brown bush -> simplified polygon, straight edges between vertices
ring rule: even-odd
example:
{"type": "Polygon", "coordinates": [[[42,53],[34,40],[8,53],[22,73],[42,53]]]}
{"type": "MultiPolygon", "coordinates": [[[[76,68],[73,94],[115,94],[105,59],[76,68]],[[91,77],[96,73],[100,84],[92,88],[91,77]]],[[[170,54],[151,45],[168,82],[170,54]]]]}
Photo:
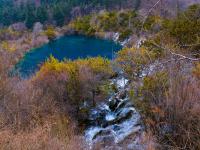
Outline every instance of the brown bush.
{"type": "Polygon", "coordinates": [[[145,78],[143,86],[141,89],[141,96],[143,100],[137,100],[136,104],[141,111],[145,115],[144,120],[147,125],[153,132],[157,137],[161,146],[161,149],[195,149],[200,149],[200,114],[200,91],[199,80],[193,77],[191,73],[184,74],[183,70],[186,68],[180,70],[180,66],[174,64],[165,69],[165,73],[157,73],[145,78]]]}
{"type": "Polygon", "coordinates": [[[76,118],[76,120],[83,120],[87,118],[87,110],[81,111],[80,108],[86,100],[90,104],[95,106],[96,101],[100,99],[99,97],[105,96],[101,93],[100,86],[111,76],[112,72],[110,68],[110,64],[108,60],[99,57],[95,58],[89,58],[84,60],[80,59],[76,61],[70,61],[60,62],[52,57],[46,62],[45,62],[41,69],[33,80],[33,83],[36,88],[42,90],[44,95],[50,95],[54,100],[60,111],[64,112],[68,114],[73,118],[76,118]]]}
{"type": "Polygon", "coordinates": [[[181,77],[178,75],[173,78],[172,76],[172,82],[167,96],[164,103],[165,107],[161,108],[165,111],[165,116],[164,121],[166,121],[171,127],[173,132],[168,135],[165,135],[165,137],[170,144],[171,145],[178,149],[200,149],[200,96],[200,92],[199,81],[191,77],[181,77]]]}
{"type": "Polygon", "coordinates": [[[64,90],[62,85],[57,81],[65,81],[64,78],[60,78],[60,80],[53,78],[53,76],[49,76],[44,83],[46,88],[42,88],[42,81],[46,80],[38,80],[36,85],[32,80],[22,80],[17,77],[13,77],[10,75],[10,71],[13,67],[12,61],[12,55],[1,51],[0,60],[0,145],[0,149],[4,150],[21,149],[27,150],[50,149],[66,149],[71,150],[75,149],[80,150],[84,148],[84,143],[81,137],[77,133],[77,125],[70,118],[61,108],[55,98],[62,99],[60,92],[64,90]]]}
{"type": "Polygon", "coordinates": [[[15,133],[8,129],[4,129],[4,131],[0,131],[0,146],[1,144],[0,150],[22,150],[20,149],[27,150],[75,150],[73,149],[82,150],[85,146],[85,144],[82,138],[74,133],[74,130],[72,125],[71,125],[67,122],[63,122],[63,117],[62,120],[59,116],[54,116],[56,117],[54,121],[53,120],[49,121],[46,121],[43,126],[39,126],[27,132],[26,131],[22,131],[15,133]]]}

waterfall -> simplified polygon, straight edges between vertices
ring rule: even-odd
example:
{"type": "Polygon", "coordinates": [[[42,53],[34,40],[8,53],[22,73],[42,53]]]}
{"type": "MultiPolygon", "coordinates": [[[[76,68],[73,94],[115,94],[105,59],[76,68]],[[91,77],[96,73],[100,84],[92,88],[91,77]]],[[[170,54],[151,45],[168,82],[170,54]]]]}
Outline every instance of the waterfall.
{"type": "MultiPolygon", "coordinates": [[[[111,96],[107,101],[100,104],[95,108],[90,111],[90,115],[89,118],[90,122],[90,126],[86,129],[85,133],[85,137],[87,142],[92,150],[93,145],[97,143],[107,143],[111,143],[114,145],[119,145],[125,141],[127,139],[131,139],[127,145],[127,149],[131,149],[130,145],[133,144],[131,147],[138,146],[138,141],[137,143],[138,135],[140,135],[143,131],[143,127],[141,123],[141,118],[139,113],[135,109],[133,104],[130,100],[127,92],[129,87],[128,84],[128,80],[123,77],[119,77],[115,79],[112,79],[111,84],[115,84],[118,90],[119,91],[115,93],[111,95],[111,96]]],[[[109,150],[109,147],[105,148],[109,150]]]]}

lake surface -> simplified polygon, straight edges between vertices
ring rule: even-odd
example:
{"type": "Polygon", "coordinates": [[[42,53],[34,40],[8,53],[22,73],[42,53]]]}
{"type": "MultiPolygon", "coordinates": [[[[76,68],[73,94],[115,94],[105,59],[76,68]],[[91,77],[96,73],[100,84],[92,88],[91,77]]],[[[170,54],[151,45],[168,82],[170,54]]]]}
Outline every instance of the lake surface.
{"type": "Polygon", "coordinates": [[[77,35],[71,35],[69,36],[65,36],[51,42],[40,47],[29,51],[24,57],[16,66],[16,68],[19,72],[22,77],[28,77],[33,74],[38,70],[42,63],[43,63],[52,55],[59,60],[63,60],[64,58],[74,60],[80,58],[94,57],[101,56],[106,58],[111,59],[115,53],[121,49],[122,47],[121,45],[115,42],[108,40],[98,39],[100,38],[89,37],[77,35]]]}

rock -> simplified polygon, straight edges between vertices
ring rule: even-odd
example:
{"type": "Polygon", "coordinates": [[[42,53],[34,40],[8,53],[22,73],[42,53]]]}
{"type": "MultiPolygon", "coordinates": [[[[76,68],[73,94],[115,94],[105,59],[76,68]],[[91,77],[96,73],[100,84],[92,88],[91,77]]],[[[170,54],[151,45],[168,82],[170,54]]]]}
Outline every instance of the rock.
{"type": "Polygon", "coordinates": [[[127,95],[127,91],[125,90],[121,90],[123,91],[119,91],[117,96],[115,96],[119,99],[125,99],[127,95]]]}
{"type": "Polygon", "coordinates": [[[120,74],[116,72],[114,73],[113,74],[110,78],[110,79],[114,79],[118,77],[119,75],[120,74]]]}
{"type": "Polygon", "coordinates": [[[127,86],[128,82],[128,80],[123,77],[119,78],[118,78],[114,81],[117,86],[119,89],[123,89],[127,86]]]}
{"type": "Polygon", "coordinates": [[[118,125],[114,125],[113,128],[114,131],[117,131],[121,129],[122,128],[118,125]]]}
{"type": "Polygon", "coordinates": [[[33,27],[33,32],[34,34],[38,34],[42,32],[43,32],[43,26],[40,22],[36,22],[33,27]]]}
{"type": "Polygon", "coordinates": [[[92,110],[90,113],[90,115],[88,119],[90,121],[89,125],[100,125],[104,123],[105,121],[105,117],[107,113],[107,110],[92,110]]]}
{"type": "Polygon", "coordinates": [[[160,24],[156,24],[154,25],[152,30],[155,32],[157,32],[161,30],[161,25],[160,24]]]}
{"type": "Polygon", "coordinates": [[[27,30],[27,29],[26,25],[22,22],[17,22],[19,23],[15,23],[11,25],[10,26],[9,28],[13,30],[21,32],[27,30]]]}
{"type": "Polygon", "coordinates": [[[95,139],[95,137],[98,133],[102,131],[102,128],[98,127],[92,127],[88,129],[87,128],[86,134],[86,138],[90,141],[94,139],[95,139]]]}
{"type": "Polygon", "coordinates": [[[106,39],[115,40],[113,41],[118,41],[119,37],[119,33],[111,32],[105,32],[104,37],[106,39]]]}
{"type": "Polygon", "coordinates": [[[95,134],[92,139],[93,140],[97,138],[97,136],[102,135],[100,134],[104,131],[101,130],[95,134]]]}
{"type": "Polygon", "coordinates": [[[75,30],[71,28],[65,27],[67,28],[63,28],[63,30],[61,32],[65,35],[70,35],[77,34],[75,30]]]}
{"type": "Polygon", "coordinates": [[[74,7],[71,11],[70,13],[72,17],[72,18],[76,18],[80,16],[81,16],[82,12],[81,14],[81,8],[77,6],[78,7],[74,7]]]}
{"type": "Polygon", "coordinates": [[[120,101],[120,100],[116,98],[115,98],[109,102],[109,107],[111,111],[114,111],[118,105],[120,101]]]}
{"type": "Polygon", "coordinates": [[[111,125],[115,124],[119,124],[128,119],[130,119],[133,113],[132,110],[130,110],[128,111],[123,114],[120,114],[123,112],[118,113],[117,116],[119,116],[115,119],[110,121],[104,122],[103,121],[102,127],[105,128],[111,125]]]}
{"type": "Polygon", "coordinates": [[[136,41],[136,46],[135,44],[136,48],[140,48],[142,45],[142,43],[143,45],[146,40],[146,38],[144,37],[142,37],[136,41]]]}
{"type": "Polygon", "coordinates": [[[127,150],[145,150],[146,148],[145,147],[138,144],[130,144],[127,146],[127,150]]]}
{"type": "Polygon", "coordinates": [[[125,114],[121,116],[119,114],[119,118],[113,122],[116,124],[118,124],[130,118],[131,118],[133,112],[131,110],[129,111],[125,114]]]}
{"type": "Polygon", "coordinates": [[[94,139],[95,139],[100,136],[103,136],[101,137],[105,136],[104,137],[110,135],[111,133],[111,131],[109,130],[102,130],[96,134],[93,138],[94,139]]]}
{"type": "Polygon", "coordinates": [[[47,36],[43,35],[36,35],[38,36],[33,36],[32,45],[33,43],[34,47],[38,47],[44,44],[44,43],[48,43],[49,41],[47,36]]]}
{"type": "Polygon", "coordinates": [[[95,144],[92,149],[97,150],[105,150],[103,149],[108,150],[123,150],[121,149],[116,149],[116,147],[115,146],[111,146],[111,144],[114,140],[114,137],[112,136],[102,136],[104,137],[99,137],[96,139],[95,140],[95,144]],[[97,141],[102,141],[100,143],[97,141]],[[100,148],[102,149],[99,149],[100,148]]]}
{"type": "MultiPolygon", "coordinates": [[[[102,143],[105,145],[109,145],[114,141],[114,137],[112,136],[103,136],[102,139],[102,143]]],[[[107,150],[107,149],[106,148],[106,150],[107,150]]]]}
{"type": "Polygon", "coordinates": [[[172,134],[173,132],[173,126],[169,124],[165,123],[163,124],[162,124],[160,128],[161,128],[160,131],[161,133],[159,134],[167,135],[168,134],[172,134]]]}
{"type": "Polygon", "coordinates": [[[121,102],[120,102],[117,107],[115,111],[117,111],[121,109],[126,106],[127,102],[129,101],[125,100],[121,102]]]}

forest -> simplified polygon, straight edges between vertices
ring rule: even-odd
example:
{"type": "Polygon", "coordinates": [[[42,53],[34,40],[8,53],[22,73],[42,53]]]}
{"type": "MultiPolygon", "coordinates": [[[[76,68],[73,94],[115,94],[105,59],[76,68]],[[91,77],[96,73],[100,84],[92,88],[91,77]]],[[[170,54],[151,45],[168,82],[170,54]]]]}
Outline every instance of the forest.
{"type": "Polygon", "coordinates": [[[52,0],[42,1],[38,0],[32,1],[24,0],[26,1],[20,0],[22,1],[18,0],[17,1],[13,0],[1,0],[0,3],[0,23],[3,25],[10,25],[17,22],[25,22],[25,23],[28,28],[32,28],[35,22],[48,23],[54,24],[58,26],[61,26],[68,22],[74,17],[83,15],[88,14],[91,12],[100,10],[105,8],[110,10],[113,9],[117,9],[129,7],[134,6],[137,10],[138,6],[139,8],[140,0],[130,0],[132,1],[124,0],[100,0],[102,1],[94,0],[90,1],[86,0],[52,0]],[[130,6],[126,5],[128,1],[132,5],[130,6]]]}

